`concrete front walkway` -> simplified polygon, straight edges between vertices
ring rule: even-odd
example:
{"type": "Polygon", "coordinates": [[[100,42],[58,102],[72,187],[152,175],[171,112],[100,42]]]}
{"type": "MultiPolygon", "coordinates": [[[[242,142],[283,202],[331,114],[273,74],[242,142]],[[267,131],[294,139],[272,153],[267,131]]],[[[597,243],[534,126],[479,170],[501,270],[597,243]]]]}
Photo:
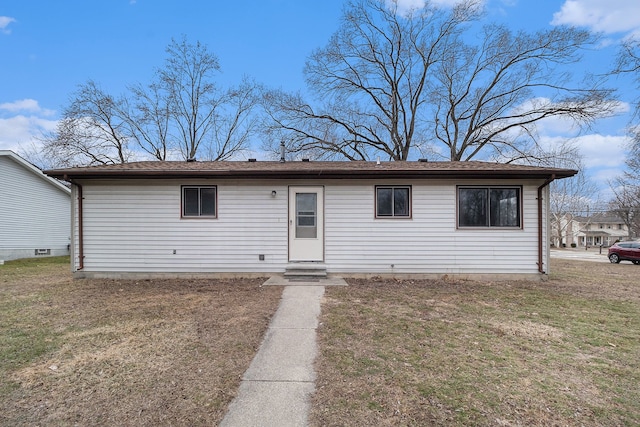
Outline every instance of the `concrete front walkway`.
{"type": "Polygon", "coordinates": [[[321,300],[324,294],[325,285],[347,285],[342,279],[330,279],[299,281],[275,277],[268,280],[264,285],[285,285],[280,305],[273,318],[257,353],[248,369],[243,376],[238,395],[229,406],[226,416],[220,425],[226,427],[275,426],[306,426],[309,409],[309,399],[315,388],[315,373],[313,365],[317,350],[316,343],[316,331],[321,300]]]}

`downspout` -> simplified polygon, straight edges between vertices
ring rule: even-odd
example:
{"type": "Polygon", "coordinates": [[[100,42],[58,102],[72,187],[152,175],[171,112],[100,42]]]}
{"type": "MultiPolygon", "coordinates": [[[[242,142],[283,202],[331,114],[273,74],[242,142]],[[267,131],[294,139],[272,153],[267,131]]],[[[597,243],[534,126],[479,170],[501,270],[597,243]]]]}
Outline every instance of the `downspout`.
{"type": "Polygon", "coordinates": [[[543,274],[546,273],[544,268],[543,257],[543,204],[542,195],[543,189],[556,179],[556,174],[552,174],[542,185],[538,187],[538,192],[537,196],[538,202],[538,271],[543,274]]]}
{"type": "Polygon", "coordinates": [[[65,174],[64,179],[72,183],[77,189],[78,211],[78,222],[77,220],[78,228],[78,266],[77,270],[83,270],[84,266],[83,227],[83,189],[82,185],[71,179],[67,179],[65,174]]]}

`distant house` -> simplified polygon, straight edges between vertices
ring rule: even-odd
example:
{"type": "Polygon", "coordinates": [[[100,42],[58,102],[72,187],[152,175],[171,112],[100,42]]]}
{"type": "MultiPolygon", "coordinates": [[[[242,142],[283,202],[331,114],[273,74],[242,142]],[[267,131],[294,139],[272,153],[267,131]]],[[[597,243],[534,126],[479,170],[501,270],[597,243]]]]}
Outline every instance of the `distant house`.
{"type": "Polygon", "coordinates": [[[597,213],[589,216],[576,216],[569,214],[562,215],[552,226],[552,244],[559,247],[564,246],[568,247],[573,246],[577,247],[594,246],[610,246],[618,240],[628,240],[630,237],[629,229],[619,217],[612,213],[597,213]],[[561,227],[560,233],[556,228],[561,227]]]}
{"type": "Polygon", "coordinates": [[[70,189],[58,181],[45,175],[42,171],[11,151],[0,149],[0,182],[2,186],[0,193],[0,260],[6,260],[42,256],[68,255],[71,234],[70,215],[70,189]]]}
{"type": "Polygon", "coordinates": [[[579,225],[579,230],[576,236],[577,246],[610,246],[619,240],[628,240],[630,236],[628,227],[624,223],[622,219],[611,213],[597,213],[588,217],[576,217],[575,220],[579,225]]]}
{"type": "Polygon", "coordinates": [[[46,171],[50,176],[72,182],[73,220],[72,267],[77,277],[137,275],[152,276],[207,274],[259,275],[281,273],[307,267],[341,275],[441,275],[505,277],[542,276],[549,272],[549,182],[576,174],[574,170],[479,162],[251,162],[143,162],[46,171]]]}

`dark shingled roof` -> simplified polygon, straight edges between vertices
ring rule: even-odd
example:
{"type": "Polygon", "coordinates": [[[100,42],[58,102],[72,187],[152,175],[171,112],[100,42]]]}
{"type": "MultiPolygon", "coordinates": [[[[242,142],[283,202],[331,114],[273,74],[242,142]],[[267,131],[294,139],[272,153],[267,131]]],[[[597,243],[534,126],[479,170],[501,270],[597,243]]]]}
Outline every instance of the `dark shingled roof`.
{"type": "Polygon", "coordinates": [[[511,178],[526,179],[533,178],[542,179],[571,177],[576,174],[577,170],[539,167],[513,164],[505,164],[473,161],[463,162],[404,162],[326,161],[289,161],[285,162],[267,161],[219,161],[215,162],[201,161],[188,162],[182,161],[146,161],[120,164],[57,169],[45,171],[49,176],[65,180],[82,179],[188,178],[283,179],[348,178],[353,179],[376,178],[487,178],[507,179],[511,178]]]}

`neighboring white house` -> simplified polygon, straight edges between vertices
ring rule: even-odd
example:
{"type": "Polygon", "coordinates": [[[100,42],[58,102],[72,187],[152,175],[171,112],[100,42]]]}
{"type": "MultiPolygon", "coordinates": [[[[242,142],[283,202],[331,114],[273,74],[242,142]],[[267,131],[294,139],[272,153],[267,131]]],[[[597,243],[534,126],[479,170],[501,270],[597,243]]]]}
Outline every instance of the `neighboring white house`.
{"type": "Polygon", "coordinates": [[[576,227],[578,231],[576,235],[576,242],[577,246],[610,246],[617,241],[628,240],[630,237],[629,229],[624,223],[622,219],[611,213],[598,213],[587,217],[575,217],[576,227]]]}
{"type": "Polygon", "coordinates": [[[630,239],[629,229],[619,217],[612,213],[598,213],[588,216],[575,216],[568,213],[559,217],[558,220],[552,223],[552,228],[551,241],[554,246],[563,247],[610,246],[617,241],[626,240],[630,239]]]}
{"type": "Polygon", "coordinates": [[[3,188],[0,192],[0,260],[8,260],[41,256],[68,255],[71,235],[70,206],[70,189],[54,179],[45,175],[42,171],[11,151],[0,149],[0,184],[3,188]]]}
{"type": "Polygon", "coordinates": [[[142,162],[47,171],[48,175],[72,182],[73,225],[72,268],[77,277],[134,275],[227,274],[253,275],[283,273],[289,268],[307,264],[326,269],[328,274],[353,275],[385,275],[540,276],[549,272],[548,184],[553,180],[573,176],[574,170],[478,162],[245,162],[142,162]]]}

